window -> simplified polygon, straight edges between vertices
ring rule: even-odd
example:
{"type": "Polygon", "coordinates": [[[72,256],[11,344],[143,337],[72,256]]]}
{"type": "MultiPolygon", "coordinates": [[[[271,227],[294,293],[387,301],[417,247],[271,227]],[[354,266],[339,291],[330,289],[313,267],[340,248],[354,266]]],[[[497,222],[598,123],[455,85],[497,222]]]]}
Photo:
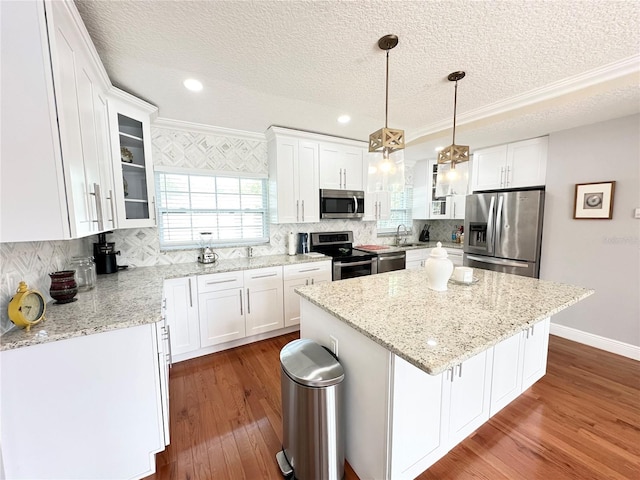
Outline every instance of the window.
{"type": "Polygon", "coordinates": [[[406,185],[403,191],[395,192],[391,192],[390,197],[391,207],[390,205],[391,212],[389,220],[379,220],[377,223],[377,230],[379,234],[390,233],[395,233],[398,226],[404,224],[409,232],[412,228],[412,205],[413,201],[412,192],[412,186],[406,185]]]}
{"type": "Polygon", "coordinates": [[[158,198],[158,225],[161,248],[183,247],[200,247],[200,232],[211,232],[212,245],[227,246],[268,242],[267,179],[238,176],[227,176],[196,173],[177,173],[161,170],[156,172],[156,187],[158,198]]]}

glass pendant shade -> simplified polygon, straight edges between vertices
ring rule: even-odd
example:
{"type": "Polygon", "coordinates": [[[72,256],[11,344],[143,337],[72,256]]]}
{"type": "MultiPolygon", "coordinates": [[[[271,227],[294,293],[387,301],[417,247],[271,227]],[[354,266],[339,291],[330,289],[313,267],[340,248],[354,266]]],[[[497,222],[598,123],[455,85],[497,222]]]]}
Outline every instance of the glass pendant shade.
{"type": "Polygon", "coordinates": [[[453,170],[457,164],[469,161],[469,146],[455,144],[456,119],[457,99],[457,93],[458,81],[466,76],[464,71],[457,71],[448,75],[448,81],[455,81],[454,106],[453,129],[453,135],[452,144],[449,146],[444,148],[439,152],[437,162],[440,165],[445,164],[449,164],[453,170]]]}

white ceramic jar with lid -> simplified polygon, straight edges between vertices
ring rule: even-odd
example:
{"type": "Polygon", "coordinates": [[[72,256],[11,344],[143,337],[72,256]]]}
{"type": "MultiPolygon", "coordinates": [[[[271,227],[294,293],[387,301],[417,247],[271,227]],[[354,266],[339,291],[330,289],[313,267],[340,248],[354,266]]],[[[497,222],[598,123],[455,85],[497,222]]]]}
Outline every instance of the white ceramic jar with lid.
{"type": "Polygon", "coordinates": [[[425,263],[425,268],[428,281],[428,286],[431,290],[438,291],[447,291],[447,283],[452,273],[454,268],[453,264],[449,258],[446,250],[442,246],[441,242],[438,242],[436,248],[432,249],[430,256],[427,259],[425,263]]]}

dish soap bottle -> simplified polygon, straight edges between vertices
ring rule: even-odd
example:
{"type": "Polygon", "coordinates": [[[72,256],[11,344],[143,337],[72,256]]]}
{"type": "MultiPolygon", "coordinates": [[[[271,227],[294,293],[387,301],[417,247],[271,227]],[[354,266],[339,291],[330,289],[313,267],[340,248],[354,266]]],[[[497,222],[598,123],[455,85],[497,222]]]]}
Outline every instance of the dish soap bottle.
{"type": "Polygon", "coordinates": [[[454,268],[453,264],[448,257],[447,251],[442,246],[441,242],[437,242],[436,248],[432,249],[431,253],[425,264],[425,268],[428,281],[428,288],[435,291],[447,291],[447,283],[453,272],[454,268]]]}

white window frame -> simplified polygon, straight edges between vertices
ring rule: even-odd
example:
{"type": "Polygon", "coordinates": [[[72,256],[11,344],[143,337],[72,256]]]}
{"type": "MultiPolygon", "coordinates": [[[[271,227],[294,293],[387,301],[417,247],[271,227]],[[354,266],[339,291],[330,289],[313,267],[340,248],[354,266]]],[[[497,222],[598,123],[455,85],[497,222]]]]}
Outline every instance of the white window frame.
{"type": "Polygon", "coordinates": [[[391,213],[390,217],[392,217],[394,211],[400,211],[404,212],[404,220],[394,220],[395,224],[391,224],[392,220],[377,220],[377,234],[381,236],[396,234],[398,225],[404,224],[408,232],[411,233],[412,231],[413,220],[412,215],[413,214],[412,209],[413,187],[409,185],[405,185],[403,191],[395,193],[395,195],[402,194],[406,205],[405,208],[400,208],[396,205],[394,205],[394,192],[391,192],[390,199],[391,203],[390,207],[391,213]]]}
{"type": "MultiPolygon", "coordinates": [[[[190,241],[165,241],[164,229],[162,217],[165,212],[180,212],[191,216],[194,212],[205,213],[226,213],[238,211],[238,209],[222,209],[218,208],[206,209],[187,208],[177,209],[165,208],[164,186],[160,183],[160,175],[165,174],[174,174],[190,176],[204,176],[212,178],[226,177],[226,178],[263,180],[263,207],[259,209],[239,209],[243,212],[254,213],[261,213],[263,221],[262,228],[263,234],[261,238],[243,239],[217,239],[218,235],[214,234],[211,245],[215,247],[237,247],[269,243],[269,216],[268,193],[268,175],[243,172],[218,171],[203,169],[191,169],[175,167],[156,166],[154,170],[154,180],[156,185],[158,224],[158,233],[161,250],[201,248],[200,238],[194,238],[190,241]]],[[[215,227],[205,229],[215,232],[215,227]]]]}

